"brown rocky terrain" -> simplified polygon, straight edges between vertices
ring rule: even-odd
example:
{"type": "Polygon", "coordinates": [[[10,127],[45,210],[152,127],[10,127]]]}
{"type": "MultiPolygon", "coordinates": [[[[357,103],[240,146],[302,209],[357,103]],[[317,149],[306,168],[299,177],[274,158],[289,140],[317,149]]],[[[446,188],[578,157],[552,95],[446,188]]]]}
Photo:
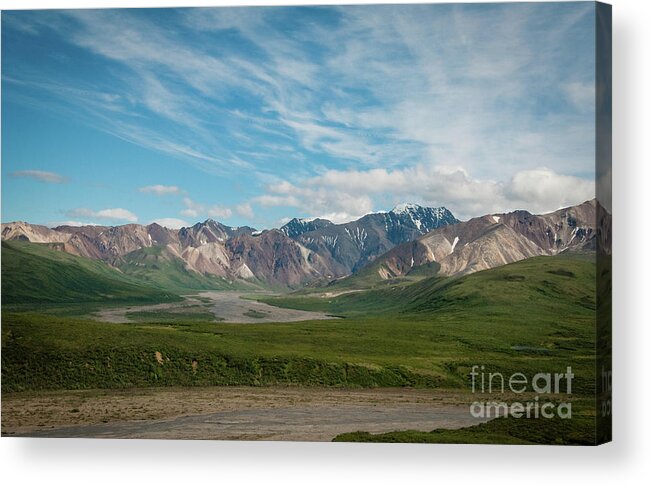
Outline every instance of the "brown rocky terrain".
{"type": "Polygon", "coordinates": [[[215,276],[231,281],[247,280],[273,286],[294,288],[320,280],[327,281],[349,275],[372,263],[381,278],[388,279],[406,275],[416,267],[433,262],[440,264],[440,272],[445,275],[470,273],[541,255],[553,255],[568,250],[593,250],[610,242],[598,235],[609,233],[609,215],[603,211],[598,225],[596,201],[592,201],[539,216],[523,211],[487,215],[460,222],[445,208],[431,209],[413,205],[402,205],[389,212],[370,214],[356,221],[344,224],[333,224],[323,220],[294,220],[279,230],[257,231],[249,227],[232,227],[210,220],[177,230],[169,229],[154,223],[149,225],[130,224],[119,226],[60,226],[52,229],[23,222],[2,224],[2,239],[47,243],[54,249],[105,262],[126,272],[150,269],[160,271],[162,266],[172,266],[178,271],[215,276]]]}
{"type": "Polygon", "coordinates": [[[210,219],[178,230],[169,229],[155,223],[147,225],[131,224],[119,226],[60,226],[51,228],[19,222],[2,224],[2,239],[51,244],[54,249],[89,258],[103,261],[126,272],[142,271],[148,267],[158,271],[163,266],[180,268],[184,271],[220,277],[226,280],[250,280],[274,286],[295,287],[320,279],[326,280],[347,275],[401,242],[412,239],[438,225],[458,222],[445,208],[434,209],[411,205],[386,213],[370,214],[356,221],[338,225],[321,219],[313,220],[294,219],[278,230],[257,231],[249,227],[230,227],[210,219]],[[149,248],[156,249],[155,253],[148,252],[149,248]]]}
{"type": "Polygon", "coordinates": [[[405,275],[417,267],[432,262],[440,263],[440,273],[446,275],[465,274],[499,266],[535,256],[554,255],[567,250],[594,250],[596,246],[597,230],[596,200],[591,200],[577,206],[562,209],[544,215],[534,215],[526,211],[487,215],[436,229],[414,241],[397,246],[376,261],[377,272],[384,280],[405,275]]]}

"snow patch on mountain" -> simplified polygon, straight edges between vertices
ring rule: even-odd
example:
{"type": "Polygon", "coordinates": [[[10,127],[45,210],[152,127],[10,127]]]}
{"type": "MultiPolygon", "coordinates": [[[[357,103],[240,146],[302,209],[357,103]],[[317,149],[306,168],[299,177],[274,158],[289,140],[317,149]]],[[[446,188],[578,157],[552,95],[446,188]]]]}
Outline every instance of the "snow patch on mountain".
{"type": "Polygon", "coordinates": [[[337,243],[339,235],[334,236],[326,235],[322,235],[321,237],[324,242],[329,248],[334,249],[337,243]]]}
{"type": "Polygon", "coordinates": [[[280,231],[290,238],[295,238],[300,236],[305,233],[310,232],[332,225],[331,221],[325,219],[315,218],[294,218],[281,227],[280,231]]]}
{"type": "Polygon", "coordinates": [[[404,225],[413,227],[422,234],[424,234],[443,225],[452,224],[459,222],[449,210],[444,207],[432,208],[410,203],[402,203],[394,207],[386,216],[386,226],[388,231],[390,225],[404,225]]]}
{"type": "Polygon", "coordinates": [[[454,251],[458,242],[459,242],[459,238],[457,235],[454,239],[450,252],[451,255],[454,251]]]}
{"type": "Polygon", "coordinates": [[[402,203],[397,205],[390,211],[393,213],[398,214],[402,214],[406,213],[411,210],[417,209],[422,207],[416,204],[406,203],[402,203]]]}
{"type": "Polygon", "coordinates": [[[362,249],[364,248],[365,244],[368,234],[364,228],[356,227],[352,231],[347,228],[345,230],[349,237],[354,241],[356,245],[362,249]]]}

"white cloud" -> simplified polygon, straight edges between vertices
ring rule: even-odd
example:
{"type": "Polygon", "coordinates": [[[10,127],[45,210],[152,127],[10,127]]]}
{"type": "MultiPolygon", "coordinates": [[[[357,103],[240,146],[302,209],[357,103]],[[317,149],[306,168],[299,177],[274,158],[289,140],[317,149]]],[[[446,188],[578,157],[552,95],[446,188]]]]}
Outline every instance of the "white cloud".
{"type": "Polygon", "coordinates": [[[109,208],[96,211],[86,208],[77,208],[66,212],[66,216],[91,219],[99,219],[111,221],[126,221],[130,223],[135,223],[138,221],[138,217],[133,213],[128,210],[121,208],[109,208]]]}
{"type": "Polygon", "coordinates": [[[69,41],[115,63],[106,86],[115,86],[113,94],[52,82],[37,86],[66,100],[76,113],[88,113],[103,129],[125,140],[190,161],[206,172],[238,173],[272,172],[291,181],[272,186],[246,204],[232,208],[202,204],[186,197],[181,215],[186,218],[253,216],[252,204],[264,207],[287,207],[341,221],[406,200],[449,207],[460,217],[519,208],[539,212],[592,197],[591,182],[565,174],[594,171],[593,56],[583,36],[594,9],[590,5],[570,7],[570,15],[541,15],[542,7],[531,3],[506,7],[422,6],[332,7],[332,24],[314,20],[292,29],[280,24],[276,9],[195,9],[179,14],[182,24],[163,24],[127,11],[67,11],[47,28],[58,30],[69,41]],[[225,43],[223,51],[210,39],[215,30],[246,38],[244,50],[225,43]],[[234,110],[224,100],[233,94],[248,101],[234,110]],[[289,144],[289,151],[270,148],[282,144],[289,144]]]}
{"type": "Polygon", "coordinates": [[[12,172],[10,175],[14,177],[32,178],[37,180],[41,182],[57,184],[61,184],[68,181],[67,177],[61,175],[56,173],[52,172],[37,170],[24,170],[12,172]]]}
{"type": "Polygon", "coordinates": [[[252,201],[257,204],[264,207],[289,206],[299,206],[301,202],[297,197],[291,196],[283,196],[264,194],[254,198],[252,201]]]}
{"type": "Polygon", "coordinates": [[[537,212],[549,211],[581,202],[594,198],[596,188],[594,180],[586,180],[571,176],[558,174],[548,169],[543,168],[532,170],[523,171],[515,174],[505,187],[504,194],[508,201],[515,202],[521,201],[525,206],[537,212]]]}
{"type": "Polygon", "coordinates": [[[180,214],[187,217],[194,218],[198,217],[199,216],[199,212],[197,210],[193,209],[185,209],[180,211],[180,214]]]}
{"type": "Polygon", "coordinates": [[[175,186],[157,185],[153,185],[149,186],[140,187],[138,190],[143,193],[149,193],[157,195],[176,195],[181,192],[179,187],[175,186]]]}
{"type": "Polygon", "coordinates": [[[189,224],[184,220],[176,218],[161,218],[154,220],[150,223],[156,223],[164,227],[171,229],[179,229],[183,227],[189,227],[189,224]]]}
{"type": "Polygon", "coordinates": [[[184,197],[183,202],[186,208],[181,211],[181,215],[192,218],[196,218],[202,216],[207,216],[211,218],[222,219],[227,219],[232,216],[233,212],[230,208],[216,205],[206,205],[197,202],[188,197],[184,197]]]}
{"type": "MultiPolygon", "coordinates": [[[[309,212],[311,216],[326,218],[334,222],[344,222],[358,218],[373,210],[373,202],[367,191],[361,192],[358,187],[352,191],[350,186],[339,187],[331,180],[326,180],[320,176],[315,178],[308,179],[297,185],[285,182],[268,185],[267,190],[272,193],[262,195],[255,198],[251,202],[267,207],[274,206],[292,207],[309,212]]],[[[346,172],[354,177],[356,172],[346,172]]]]}
{"type": "Polygon", "coordinates": [[[226,219],[232,217],[232,211],[230,208],[219,206],[212,206],[205,211],[209,217],[214,218],[218,218],[218,219],[222,218],[226,219]]]}
{"type": "Polygon", "coordinates": [[[355,219],[374,210],[388,209],[397,203],[408,201],[430,206],[446,205],[457,217],[467,218],[488,213],[522,209],[537,213],[546,212],[592,199],[595,195],[594,181],[560,174],[546,168],[520,171],[507,181],[475,178],[463,167],[418,165],[414,167],[392,170],[382,169],[338,171],[330,170],[319,176],[305,179],[298,183],[280,182],[267,186],[267,194],[254,198],[251,202],[265,206],[281,206],[297,208],[313,217],[322,217],[339,223],[355,219]]]}
{"type": "Polygon", "coordinates": [[[254,212],[252,206],[248,203],[242,203],[244,204],[237,205],[235,208],[235,212],[239,215],[247,219],[253,219],[254,215],[254,212]]]}
{"type": "Polygon", "coordinates": [[[195,202],[191,199],[187,197],[183,199],[184,206],[185,204],[185,209],[181,211],[181,214],[187,217],[195,218],[198,217],[200,212],[203,212],[204,209],[203,206],[195,202]]]}
{"type": "Polygon", "coordinates": [[[596,98],[595,83],[581,82],[570,82],[563,87],[567,98],[577,110],[584,111],[595,110],[596,98]]]}
{"type": "Polygon", "coordinates": [[[66,221],[56,221],[47,223],[46,226],[52,228],[62,226],[80,227],[83,226],[94,226],[98,224],[91,222],[84,222],[72,220],[68,220],[66,221]]]}
{"type": "Polygon", "coordinates": [[[138,218],[135,214],[125,209],[119,208],[112,208],[108,209],[104,209],[94,213],[93,212],[93,216],[101,219],[118,220],[123,220],[134,223],[137,222],[138,218]]]}

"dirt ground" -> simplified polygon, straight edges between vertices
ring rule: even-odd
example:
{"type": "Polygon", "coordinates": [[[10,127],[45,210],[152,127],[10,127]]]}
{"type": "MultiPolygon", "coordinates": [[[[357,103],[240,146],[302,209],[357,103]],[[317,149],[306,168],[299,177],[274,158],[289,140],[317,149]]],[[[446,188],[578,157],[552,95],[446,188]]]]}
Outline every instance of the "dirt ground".
{"type": "Polygon", "coordinates": [[[258,301],[241,298],[252,294],[232,291],[206,291],[198,294],[201,299],[189,296],[180,302],[151,305],[132,306],[102,309],[91,316],[97,320],[110,323],[129,323],[128,312],[150,312],[154,314],[158,312],[190,311],[200,309],[208,310],[215,316],[215,320],[224,323],[240,323],[293,322],[312,320],[321,320],[338,318],[323,313],[275,307],[258,301]]]}
{"type": "Polygon", "coordinates": [[[2,395],[2,436],[200,439],[292,440],[311,441],[329,441],[340,433],[361,430],[376,432],[411,429],[429,431],[438,428],[459,428],[482,422],[471,417],[464,394],[435,390],[393,389],[352,389],[214,387],[209,388],[183,388],[39,392],[2,395]]]}
{"type": "Polygon", "coordinates": [[[247,294],[238,292],[211,291],[199,293],[199,296],[212,299],[211,312],[225,323],[252,323],[275,322],[292,322],[310,320],[320,320],[337,318],[321,312],[315,312],[276,307],[258,301],[241,298],[247,294]],[[256,315],[253,317],[249,315],[256,315]]]}

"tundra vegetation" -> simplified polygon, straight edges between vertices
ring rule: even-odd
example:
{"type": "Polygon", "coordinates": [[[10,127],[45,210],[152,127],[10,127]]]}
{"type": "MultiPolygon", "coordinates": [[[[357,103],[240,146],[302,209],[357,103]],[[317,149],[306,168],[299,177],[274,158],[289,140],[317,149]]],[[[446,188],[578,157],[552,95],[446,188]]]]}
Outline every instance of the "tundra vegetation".
{"type": "Polygon", "coordinates": [[[486,371],[532,375],[538,372],[557,372],[571,366],[575,375],[573,383],[574,416],[571,420],[500,419],[461,430],[404,431],[375,435],[361,431],[340,436],[336,440],[362,441],[552,443],[594,443],[594,426],[596,301],[594,258],[589,254],[577,253],[535,258],[464,276],[442,277],[431,267],[412,276],[378,283],[364,276],[337,295],[331,287],[278,295],[254,294],[248,296],[274,306],[327,313],[339,319],[281,323],[269,321],[262,311],[251,310],[249,315],[260,322],[253,324],[220,323],[205,300],[197,299],[195,307],[156,313],[131,309],[128,323],[105,323],[89,317],[101,309],[113,306],[182,301],[177,291],[152,288],[99,263],[26,243],[3,242],[2,275],[3,320],[2,331],[2,394],[80,389],[120,389],[169,386],[269,386],[406,387],[466,390],[471,403],[469,375],[473,365],[484,364],[486,371]],[[34,271],[24,272],[25,265],[31,265],[34,271]],[[365,277],[368,290],[360,287],[365,277]]]}

